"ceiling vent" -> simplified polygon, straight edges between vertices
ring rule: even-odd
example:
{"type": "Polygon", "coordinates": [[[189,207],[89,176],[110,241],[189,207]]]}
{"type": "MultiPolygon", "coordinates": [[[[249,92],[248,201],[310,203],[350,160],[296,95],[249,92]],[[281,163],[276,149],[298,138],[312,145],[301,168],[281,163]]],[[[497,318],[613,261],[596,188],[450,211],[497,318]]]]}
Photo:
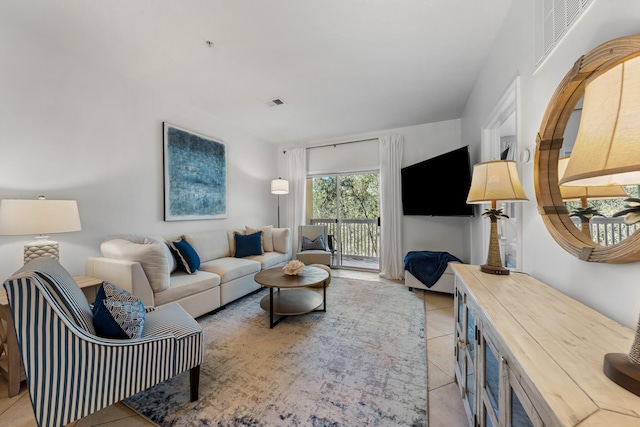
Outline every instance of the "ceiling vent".
{"type": "Polygon", "coordinates": [[[266,102],[267,106],[272,107],[284,105],[286,103],[280,98],[275,98],[266,102]]]}
{"type": "Polygon", "coordinates": [[[593,0],[536,0],[535,5],[535,25],[536,29],[535,34],[535,63],[537,69],[544,61],[552,52],[576,21],[579,16],[593,3],[593,0]]]}

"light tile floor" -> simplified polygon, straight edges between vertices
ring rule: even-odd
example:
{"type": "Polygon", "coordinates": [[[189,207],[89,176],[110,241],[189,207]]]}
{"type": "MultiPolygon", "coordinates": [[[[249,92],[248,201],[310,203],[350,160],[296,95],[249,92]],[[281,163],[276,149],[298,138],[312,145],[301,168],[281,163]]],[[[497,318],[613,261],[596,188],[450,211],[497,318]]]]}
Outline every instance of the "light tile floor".
{"type": "MultiPolygon", "coordinates": [[[[418,290],[412,292],[424,293],[426,320],[425,328],[427,343],[428,399],[429,427],[462,427],[467,425],[466,418],[459,392],[453,378],[453,341],[454,337],[453,296],[449,295],[418,290]]],[[[22,384],[20,394],[12,398],[8,398],[8,384],[4,378],[0,376],[0,426],[31,427],[36,426],[25,384],[22,384]]],[[[120,403],[118,403],[71,424],[78,427],[103,426],[149,427],[155,425],[120,403]]],[[[341,277],[388,282],[397,284],[402,282],[386,280],[378,277],[376,273],[342,269],[338,270],[334,269],[332,273],[334,277],[341,277]]]]}
{"type": "Polygon", "coordinates": [[[453,295],[418,290],[412,292],[423,292],[425,304],[425,328],[427,355],[429,421],[429,427],[462,427],[468,425],[459,389],[454,380],[454,357],[453,353],[455,324],[454,319],[454,304],[453,295]]]}

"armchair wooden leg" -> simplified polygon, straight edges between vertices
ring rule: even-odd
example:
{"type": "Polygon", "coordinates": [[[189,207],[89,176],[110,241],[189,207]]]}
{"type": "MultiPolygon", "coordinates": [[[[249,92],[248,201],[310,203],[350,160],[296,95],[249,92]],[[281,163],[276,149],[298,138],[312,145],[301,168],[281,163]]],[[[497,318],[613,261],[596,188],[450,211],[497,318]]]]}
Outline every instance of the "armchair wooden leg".
{"type": "Polygon", "coordinates": [[[192,403],[198,400],[199,388],[200,365],[190,368],[190,397],[192,403]]]}

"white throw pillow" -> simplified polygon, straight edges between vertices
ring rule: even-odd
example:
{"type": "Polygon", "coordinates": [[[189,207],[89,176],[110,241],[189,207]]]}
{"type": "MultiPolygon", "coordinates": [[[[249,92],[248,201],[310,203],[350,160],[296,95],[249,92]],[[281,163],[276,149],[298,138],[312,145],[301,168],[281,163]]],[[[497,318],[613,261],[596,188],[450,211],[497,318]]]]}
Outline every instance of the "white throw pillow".
{"type": "Polygon", "coordinates": [[[168,256],[172,256],[164,240],[152,237],[142,236],[134,238],[137,241],[132,241],[125,238],[117,238],[104,241],[101,245],[101,252],[105,257],[136,262],[140,263],[145,273],[154,292],[159,292],[168,289],[170,284],[169,276],[170,274],[170,265],[168,256]]]}
{"type": "Polygon", "coordinates": [[[274,251],[282,253],[288,253],[288,249],[291,243],[291,230],[288,228],[273,228],[273,241],[274,251]]]}

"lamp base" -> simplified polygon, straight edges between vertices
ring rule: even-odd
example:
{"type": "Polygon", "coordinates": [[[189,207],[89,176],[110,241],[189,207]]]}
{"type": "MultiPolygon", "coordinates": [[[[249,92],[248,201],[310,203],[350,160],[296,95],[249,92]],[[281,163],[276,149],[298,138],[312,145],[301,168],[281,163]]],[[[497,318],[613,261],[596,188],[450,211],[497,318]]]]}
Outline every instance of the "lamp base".
{"type": "Polygon", "coordinates": [[[617,353],[610,353],[605,355],[603,365],[603,370],[606,376],[618,385],[635,394],[636,395],[640,396],[640,365],[631,361],[627,354],[617,353]]]}
{"type": "Polygon", "coordinates": [[[44,239],[39,239],[35,241],[24,245],[24,262],[25,264],[31,260],[44,256],[52,258],[55,260],[59,260],[59,246],[58,242],[48,240],[44,239]]]}
{"type": "Polygon", "coordinates": [[[486,264],[479,267],[482,272],[497,275],[508,275],[510,274],[510,270],[501,266],[494,266],[486,264]]]}

